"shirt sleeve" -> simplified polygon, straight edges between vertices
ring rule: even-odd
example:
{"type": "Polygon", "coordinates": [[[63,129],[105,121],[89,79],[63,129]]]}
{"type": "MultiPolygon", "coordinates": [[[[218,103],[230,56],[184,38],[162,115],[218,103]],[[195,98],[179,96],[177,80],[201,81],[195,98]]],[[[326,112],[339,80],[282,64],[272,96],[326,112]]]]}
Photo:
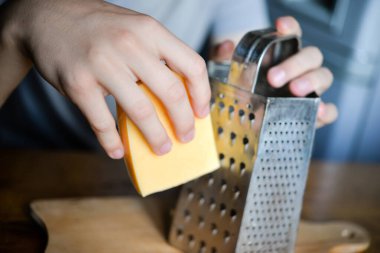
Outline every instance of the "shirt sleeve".
{"type": "Polygon", "coordinates": [[[221,0],[220,4],[216,10],[215,16],[211,32],[213,38],[220,38],[227,37],[230,35],[242,34],[251,30],[255,30],[259,29],[266,28],[270,25],[268,11],[267,6],[265,0],[237,0],[233,1],[229,0],[221,0]]]}

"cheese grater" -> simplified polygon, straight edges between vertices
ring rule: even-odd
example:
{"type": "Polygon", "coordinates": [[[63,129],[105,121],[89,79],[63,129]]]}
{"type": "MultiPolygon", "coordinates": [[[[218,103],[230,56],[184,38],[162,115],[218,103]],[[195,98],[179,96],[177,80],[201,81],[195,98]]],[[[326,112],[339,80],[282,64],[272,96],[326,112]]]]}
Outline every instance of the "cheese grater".
{"type": "Polygon", "coordinates": [[[315,123],[319,100],[315,93],[303,98],[293,97],[289,90],[288,86],[278,89],[271,88],[266,79],[268,69],[297,52],[301,46],[297,36],[281,36],[272,29],[248,32],[238,44],[230,63],[209,62],[209,72],[212,89],[211,112],[215,136],[221,167],[217,171],[199,178],[184,185],[181,191],[169,237],[171,244],[186,252],[207,253],[293,253],[294,248],[315,130],[315,123]]]}

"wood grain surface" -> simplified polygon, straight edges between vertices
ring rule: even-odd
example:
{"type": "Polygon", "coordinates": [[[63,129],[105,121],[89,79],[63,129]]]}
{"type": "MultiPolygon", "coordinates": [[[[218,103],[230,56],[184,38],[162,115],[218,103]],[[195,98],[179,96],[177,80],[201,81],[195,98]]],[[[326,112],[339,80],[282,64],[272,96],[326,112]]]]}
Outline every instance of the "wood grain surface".
{"type": "MultiPolygon", "coordinates": [[[[160,199],[145,199],[138,197],[110,197],[108,198],[91,198],[44,200],[34,201],[31,205],[34,218],[46,229],[49,239],[45,253],[111,253],[182,253],[169,244],[164,233],[163,224],[163,213],[160,199]]],[[[323,223],[301,222],[299,229],[296,247],[296,253],[360,253],[369,247],[369,236],[363,228],[346,222],[331,222],[323,223]]],[[[194,245],[194,251],[205,252],[211,252],[210,248],[198,249],[194,245]]]]}
{"type": "Polygon", "coordinates": [[[121,197],[117,198],[91,198],[64,200],[50,200],[33,202],[32,205],[33,212],[46,228],[49,236],[48,244],[45,252],[48,253],[123,253],[180,253],[180,251],[169,245],[164,234],[163,217],[159,199],[143,199],[139,197],[132,198],[121,197]]]}
{"type": "MultiPolygon", "coordinates": [[[[33,200],[53,198],[68,198],[110,196],[128,196],[136,194],[130,182],[122,161],[114,161],[101,154],[72,151],[68,152],[34,151],[26,150],[20,151],[0,150],[0,253],[19,252],[31,253],[44,251],[47,241],[47,235],[31,218],[29,205],[33,200]]],[[[304,219],[315,221],[345,220],[359,224],[369,231],[371,238],[371,246],[367,252],[374,253],[380,252],[380,169],[379,165],[348,164],[334,164],[314,161],[311,165],[302,215],[304,219]]],[[[176,200],[176,190],[174,190],[153,196],[163,200],[163,205],[168,211],[176,200]]],[[[163,232],[167,233],[168,225],[166,222],[163,226],[163,232]]],[[[166,212],[162,215],[166,215],[170,212],[166,212]]],[[[163,220],[169,220],[167,216],[163,220]]]]}

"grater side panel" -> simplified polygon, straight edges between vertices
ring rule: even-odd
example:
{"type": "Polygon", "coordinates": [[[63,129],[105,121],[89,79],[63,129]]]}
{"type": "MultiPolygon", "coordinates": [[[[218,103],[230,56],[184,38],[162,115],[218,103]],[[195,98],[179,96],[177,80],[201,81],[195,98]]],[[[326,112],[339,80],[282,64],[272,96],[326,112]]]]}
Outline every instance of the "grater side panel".
{"type": "Polygon", "coordinates": [[[250,181],[236,249],[237,253],[264,253],[268,252],[285,253],[293,253],[298,225],[302,205],[302,201],[314,137],[316,116],[319,103],[319,99],[303,98],[268,98],[267,104],[259,141],[257,157],[250,181]]]}
{"type": "Polygon", "coordinates": [[[184,185],[180,194],[169,237],[170,243],[185,252],[220,253],[230,253],[235,251],[237,241],[249,183],[256,156],[258,141],[266,100],[261,96],[250,94],[235,87],[227,85],[212,79],[212,91],[211,112],[217,149],[220,155],[221,169],[184,185]]]}

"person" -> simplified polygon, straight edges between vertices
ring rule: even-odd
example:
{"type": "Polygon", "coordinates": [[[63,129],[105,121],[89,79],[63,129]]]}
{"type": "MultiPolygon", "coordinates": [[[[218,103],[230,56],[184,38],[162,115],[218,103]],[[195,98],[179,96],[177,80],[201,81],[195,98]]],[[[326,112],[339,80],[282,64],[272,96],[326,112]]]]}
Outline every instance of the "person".
{"type": "MultiPolygon", "coordinates": [[[[142,81],[162,102],[166,108],[173,124],[177,138],[182,142],[190,142],[194,136],[194,117],[206,117],[209,113],[210,89],[205,61],[195,50],[200,48],[207,35],[211,31],[212,56],[213,60],[226,60],[231,58],[234,47],[246,31],[268,27],[264,0],[242,0],[236,1],[218,0],[206,1],[194,0],[132,1],[70,0],[66,1],[54,0],[21,0],[4,2],[0,10],[0,106],[4,105],[11,94],[18,86],[20,82],[33,66],[46,81],[65,97],[70,99],[80,110],[88,121],[99,142],[109,156],[115,159],[123,157],[124,150],[116,128],[114,119],[106,100],[107,95],[112,95],[121,107],[138,127],[155,153],[161,155],[170,151],[172,145],[155,112],[152,104],[137,86],[137,81],[142,81]],[[184,85],[173,72],[178,73],[186,80],[184,85]]],[[[304,96],[313,91],[320,95],[331,85],[333,77],[330,71],[322,66],[323,56],[317,47],[305,47],[300,52],[269,70],[267,78],[272,86],[280,87],[289,82],[291,91],[298,96],[304,96]]],[[[75,131],[79,126],[67,111],[62,111],[59,107],[65,106],[61,97],[50,90],[46,94],[54,97],[32,111],[34,104],[40,103],[44,99],[24,96],[26,108],[33,113],[41,114],[46,110],[56,109],[53,114],[49,111],[47,119],[52,118],[59,130],[64,121],[78,139],[86,135],[75,131]],[[70,120],[58,120],[66,117],[70,120]]],[[[293,17],[281,17],[276,22],[276,29],[283,34],[301,34],[300,25],[293,17]]],[[[318,113],[318,125],[330,124],[337,116],[337,110],[333,104],[321,103],[318,113]]],[[[67,138],[66,132],[54,132],[55,127],[50,127],[44,134],[54,133],[52,138],[67,138]]],[[[15,107],[21,106],[22,100],[16,100],[15,107]]],[[[8,127],[7,134],[16,128],[8,127]]]]}

